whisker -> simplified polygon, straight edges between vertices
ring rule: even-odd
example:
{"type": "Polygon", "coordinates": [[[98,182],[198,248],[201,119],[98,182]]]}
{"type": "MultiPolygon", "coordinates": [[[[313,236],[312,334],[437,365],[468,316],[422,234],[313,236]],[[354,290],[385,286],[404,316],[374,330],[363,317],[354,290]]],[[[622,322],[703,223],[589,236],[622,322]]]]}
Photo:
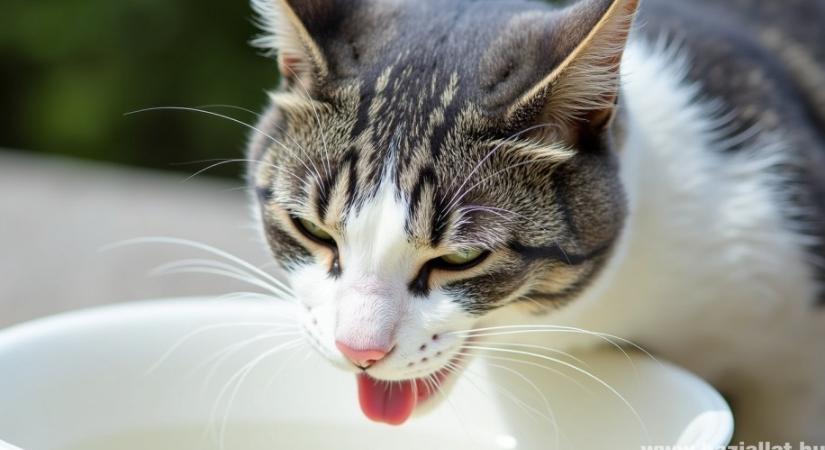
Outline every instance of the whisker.
{"type": "MultiPolygon", "coordinates": [[[[265,289],[276,295],[282,294],[281,292],[272,289],[267,285],[256,280],[241,276],[238,275],[232,272],[209,268],[201,268],[194,267],[190,268],[180,268],[163,271],[160,275],[183,274],[199,274],[216,275],[238,280],[238,281],[242,281],[265,289]]],[[[283,300],[291,301],[291,298],[280,298],[283,300]]]]}
{"type": "Polygon", "coordinates": [[[506,139],[499,141],[494,149],[490,152],[476,165],[471,173],[467,176],[459,189],[454,194],[443,212],[449,214],[455,208],[462,199],[482,183],[490,179],[514,168],[526,165],[534,164],[538,161],[534,159],[513,165],[505,169],[497,171],[491,175],[483,179],[478,183],[467,189],[462,189],[472,177],[475,173],[492,155],[509,142],[513,142],[519,137],[525,133],[538,129],[545,128],[552,128],[554,124],[540,124],[528,128],[512,135],[506,139]]]}
{"type": "Polygon", "coordinates": [[[216,399],[215,405],[212,411],[210,422],[214,423],[216,418],[217,410],[223,398],[234,382],[236,386],[233,388],[225,410],[219,431],[220,448],[224,449],[225,439],[225,434],[228,417],[231,412],[231,408],[238,391],[245,380],[247,375],[262,361],[280,352],[290,348],[290,346],[294,345],[300,341],[300,339],[296,339],[284,343],[270,350],[263,353],[248,363],[243,366],[231,377],[220,391],[216,399]]]}
{"type": "Polygon", "coordinates": [[[536,392],[543,402],[548,414],[552,426],[554,430],[555,440],[555,447],[560,449],[560,438],[561,430],[559,426],[557,418],[553,410],[547,397],[541,389],[531,380],[516,370],[502,365],[492,363],[488,363],[489,366],[513,374],[522,380],[536,392]]]}
{"type": "Polygon", "coordinates": [[[502,169],[500,169],[485,177],[475,183],[467,189],[446,208],[444,209],[449,212],[453,210],[462,200],[474,190],[489,180],[504,173],[516,168],[528,165],[536,164],[536,160],[529,160],[513,164],[502,169]]]}
{"type": "Polygon", "coordinates": [[[257,335],[256,336],[230,345],[201,362],[187,373],[187,378],[192,378],[198,372],[210,365],[210,369],[203,381],[202,385],[203,391],[206,391],[217,371],[223,363],[225,361],[245,348],[251,345],[268,339],[272,339],[290,336],[301,336],[297,329],[290,332],[270,332],[257,335]]]}
{"type": "MultiPolygon", "coordinates": [[[[511,215],[525,221],[530,223],[539,230],[546,231],[550,231],[550,228],[541,222],[517,212],[507,209],[489,206],[479,205],[467,205],[459,208],[459,217],[462,218],[468,214],[474,212],[485,212],[496,216],[508,222],[512,222],[514,220],[506,215],[511,215]]],[[[511,169],[515,167],[510,167],[511,169]]]]}
{"type": "MultiPolygon", "coordinates": [[[[162,107],[155,107],[145,108],[125,113],[124,116],[128,116],[146,112],[161,111],[183,111],[199,113],[227,120],[245,127],[267,138],[272,142],[288,151],[291,149],[279,140],[255,126],[237,119],[233,117],[211,111],[196,108],[179,106],[164,106],[162,107]]],[[[306,169],[311,173],[312,171],[303,161],[299,159],[306,169]]],[[[316,167],[316,174],[320,180],[320,174],[318,173],[316,167]]]]}
{"type": "Polygon", "coordinates": [[[498,330],[514,330],[503,334],[489,334],[492,335],[498,335],[521,334],[535,332],[573,332],[600,338],[622,351],[629,360],[630,356],[613,340],[626,344],[639,351],[656,363],[660,363],[655,356],[639,345],[629,340],[611,334],[592,331],[574,327],[558,325],[510,325],[504,326],[480,328],[471,330],[455,331],[454,334],[462,334],[468,336],[484,336],[476,333],[494,332],[498,330]]]}
{"type": "MultiPolygon", "coordinates": [[[[270,379],[264,387],[264,392],[269,392],[272,386],[279,376],[284,372],[296,355],[302,354],[296,351],[299,350],[303,347],[300,345],[306,343],[302,341],[295,345],[295,347],[291,349],[291,353],[286,357],[281,365],[273,374],[270,379]]],[[[303,352],[304,356],[304,360],[305,362],[311,353],[312,352],[303,352]]]]}
{"type": "Polygon", "coordinates": [[[105,246],[100,250],[109,251],[118,248],[143,244],[164,244],[177,245],[196,249],[207,252],[233,262],[257,275],[261,277],[275,286],[288,292],[293,292],[287,285],[251,264],[236,256],[212,246],[195,241],[184,239],[168,237],[146,237],[127,240],[105,246]]]}
{"type": "MultiPolygon", "coordinates": [[[[516,139],[520,136],[533,130],[548,126],[545,124],[543,125],[536,125],[520,131],[512,135],[499,143],[479,161],[467,176],[451,198],[444,211],[451,211],[457,201],[456,198],[468,182],[488,159],[507,143],[516,139]]],[[[463,199],[465,194],[461,194],[463,199]]]]}
{"type": "MultiPolygon", "coordinates": [[[[184,183],[189,181],[202,174],[214,168],[229,164],[240,163],[247,163],[264,164],[262,160],[254,160],[242,158],[236,158],[232,159],[220,159],[208,161],[209,160],[195,161],[192,163],[203,162],[215,162],[208,166],[197,171],[183,180],[184,183]]],[[[304,180],[288,169],[269,163],[265,164],[269,166],[285,173],[291,176],[299,182],[303,183],[304,180]]]]}
{"type": "MultiPolygon", "coordinates": [[[[316,105],[315,100],[313,100],[306,87],[299,83],[295,83],[300,86],[303,92],[308,103],[311,107],[319,130],[323,130],[324,128],[321,122],[316,105]]],[[[326,156],[327,170],[327,176],[331,178],[331,163],[329,150],[324,133],[320,131],[321,140],[324,147],[324,151],[326,156]]],[[[320,182],[320,175],[319,180],[320,182]]]]}
{"type": "Polygon", "coordinates": [[[162,355],[158,361],[150,366],[146,373],[147,376],[151,375],[173,354],[190,340],[194,337],[212,330],[247,327],[259,327],[285,325],[275,322],[241,322],[237,323],[229,323],[208,325],[201,327],[186,334],[177,341],[162,355]]]}
{"type": "Polygon", "coordinates": [[[232,270],[228,270],[224,268],[217,268],[210,265],[196,265],[190,264],[182,265],[178,263],[170,263],[152,270],[149,274],[154,276],[189,273],[201,274],[216,275],[244,282],[251,285],[259,287],[267,291],[276,296],[271,298],[276,299],[290,301],[295,301],[293,294],[268,284],[262,280],[232,270]]]}
{"type": "MultiPolygon", "coordinates": [[[[466,373],[471,373],[469,369],[462,368],[451,362],[449,362],[444,366],[444,370],[445,370],[453,376],[459,376],[466,373]]],[[[489,397],[491,397],[490,393],[485,391],[478,386],[473,380],[468,377],[464,379],[478,392],[482,395],[489,397]]]]}
{"type": "Polygon", "coordinates": [[[458,354],[469,356],[476,356],[485,359],[489,359],[506,362],[511,362],[542,369],[560,377],[574,384],[588,394],[593,395],[593,392],[575,378],[557,369],[531,361],[523,359],[479,353],[460,353],[458,354]]]}
{"type": "MultiPolygon", "coordinates": [[[[490,383],[488,378],[482,375],[476,374],[469,370],[465,371],[465,376],[469,377],[480,378],[488,381],[487,385],[507,398],[517,406],[521,407],[526,412],[545,420],[552,422],[552,419],[543,413],[517,397],[509,389],[494,383],[490,383]]],[[[490,395],[489,391],[486,395],[490,395]]]]}
{"type": "Polygon", "coordinates": [[[250,109],[239,106],[227,104],[209,104],[205,105],[199,105],[194,108],[201,109],[220,108],[231,109],[246,112],[260,118],[261,114],[257,112],[250,109]]]}
{"type": "Polygon", "coordinates": [[[537,350],[541,350],[561,355],[566,357],[585,367],[590,368],[588,363],[570,353],[549,347],[539,345],[504,342],[493,342],[485,340],[481,342],[485,345],[495,345],[503,347],[516,347],[537,350]]]}
{"type": "Polygon", "coordinates": [[[499,352],[531,357],[542,359],[559,364],[587,377],[611,392],[615,396],[624,403],[625,406],[630,410],[637,420],[646,435],[650,435],[643,420],[637,411],[627,399],[608,383],[603,380],[599,377],[586,370],[562,360],[548,356],[525,351],[469,345],[464,348],[487,351],[499,352]]]}
{"type": "MultiPolygon", "coordinates": [[[[469,431],[469,428],[459,412],[456,406],[444,391],[436,378],[435,374],[430,374],[424,379],[433,394],[430,395],[439,395],[443,401],[447,403],[459,424],[459,425],[467,438],[473,441],[477,441],[475,435],[469,431]]],[[[457,369],[454,364],[448,363],[446,368],[448,372],[455,373],[457,369]],[[448,367],[451,365],[455,366],[452,368],[448,367]]]]}
{"type": "Polygon", "coordinates": [[[254,275],[235,266],[223,262],[210,259],[196,258],[191,258],[189,259],[183,259],[169,262],[157,267],[152,271],[163,271],[173,269],[192,267],[200,268],[205,267],[216,268],[237,274],[237,275],[249,277],[257,280],[261,279],[254,275]]]}
{"type": "MultiPolygon", "coordinates": [[[[238,292],[234,292],[214,297],[210,299],[213,302],[218,303],[222,303],[242,301],[279,301],[283,300],[282,297],[276,297],[270,294],[258,292],[248,292],[240,291],[238,292]]],[[[288,315],[285,315],[284,318],[292,318],[288,315]]],[[[287,304],[291,306],[296,305],[292,303],[287,304]]],[[[294,311],[287,310],[288,314],[294,311]]]]}

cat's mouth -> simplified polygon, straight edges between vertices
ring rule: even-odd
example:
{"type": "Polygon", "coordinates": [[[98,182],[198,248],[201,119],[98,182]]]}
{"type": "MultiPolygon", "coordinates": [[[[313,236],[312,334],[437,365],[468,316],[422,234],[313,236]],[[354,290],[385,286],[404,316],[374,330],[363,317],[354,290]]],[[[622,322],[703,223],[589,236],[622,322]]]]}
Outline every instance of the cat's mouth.
{"type": "Polygon", "coordinates": [[[392,425],[401,425],[409,419],[418,407],[424,404],[434,396],[443,394],[442,387],[449,378],[454,375],[454,370],[446,367],[425,378],[419,378],[397,381],[378,380],[365,373],[357,375],[359,403],[364,414],[371,420],[392,425]]]}

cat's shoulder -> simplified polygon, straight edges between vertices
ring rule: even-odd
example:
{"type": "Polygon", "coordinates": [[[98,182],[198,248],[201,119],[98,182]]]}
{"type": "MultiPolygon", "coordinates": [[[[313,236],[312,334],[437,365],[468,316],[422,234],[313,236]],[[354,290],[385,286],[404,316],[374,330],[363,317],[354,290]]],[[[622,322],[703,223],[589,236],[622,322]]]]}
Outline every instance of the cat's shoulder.
{"type": "Polygon", "coordinates": [[[690,58],[689,79],[700,83],[708,97],[720,99],[739,111],[737,128],[744,130],[758,123],[761,127],[786,129],[803,126],[814,129],[825,127],[825,27],[820,26],[825,19],[825,2],[818,0],[794,0],[779,2],[771,0],[734,0],[722,2],[711,0],[647,0],[641,9],[637,24],[641,33],[654,40],[663,36],[685,46],[690,58]]]}

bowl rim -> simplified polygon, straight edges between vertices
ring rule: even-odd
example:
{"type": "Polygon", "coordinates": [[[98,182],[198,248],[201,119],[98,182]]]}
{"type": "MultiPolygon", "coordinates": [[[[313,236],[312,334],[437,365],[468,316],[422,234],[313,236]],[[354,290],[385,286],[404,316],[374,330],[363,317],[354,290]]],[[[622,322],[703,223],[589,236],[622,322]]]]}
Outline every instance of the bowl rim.
{"type": "MultiPolygon", "coordinates": [[[[89,308],[67,311],[21,323],[0,330],[0,355],[23,341],[38,339],[69,327],[75,328],[86,324],[99,323],[101,317],[135,320],[137,316],[154,315],[165,312],[179,313],[183,310],[198,307],[209,309],[221,304],[216,297],[200,296],[162,298],[96,306],[89,308]]],[[[729,405],[719,391],[702,378],[686,369],[664,360],[657,362],[665,367],[674,375],[700,385],[705,393],[704,401],[708,404],[707,408],[713,416],[711,421],[716,427],[706,427],[693,440],[670,445],[685,445],[689,449],[692,444],[696,449],[721,448],[729,444],[734,434],[735,419],[729,405]]],[[[3,440],[0,435],[0,450],[26,450],[3,440]]],[[[272,305],[248,302],[247,308],[271,308],[272,305]]]]}

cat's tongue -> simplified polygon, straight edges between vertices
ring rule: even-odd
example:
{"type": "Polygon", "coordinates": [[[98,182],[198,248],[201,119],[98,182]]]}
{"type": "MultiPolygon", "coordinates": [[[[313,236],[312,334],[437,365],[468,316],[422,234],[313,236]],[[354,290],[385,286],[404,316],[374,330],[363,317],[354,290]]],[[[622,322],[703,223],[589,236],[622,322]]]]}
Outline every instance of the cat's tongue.
{"type": "Polygon", "coordinates": [[[374,379],[366,374],[359,374],[357,377],[360,405],[364,414],[373,421],[386,423],[392,425],[401,425],[410,417],[418,401],[418,397],[415,380],[408,380],[391,383],[374,379]]]}

